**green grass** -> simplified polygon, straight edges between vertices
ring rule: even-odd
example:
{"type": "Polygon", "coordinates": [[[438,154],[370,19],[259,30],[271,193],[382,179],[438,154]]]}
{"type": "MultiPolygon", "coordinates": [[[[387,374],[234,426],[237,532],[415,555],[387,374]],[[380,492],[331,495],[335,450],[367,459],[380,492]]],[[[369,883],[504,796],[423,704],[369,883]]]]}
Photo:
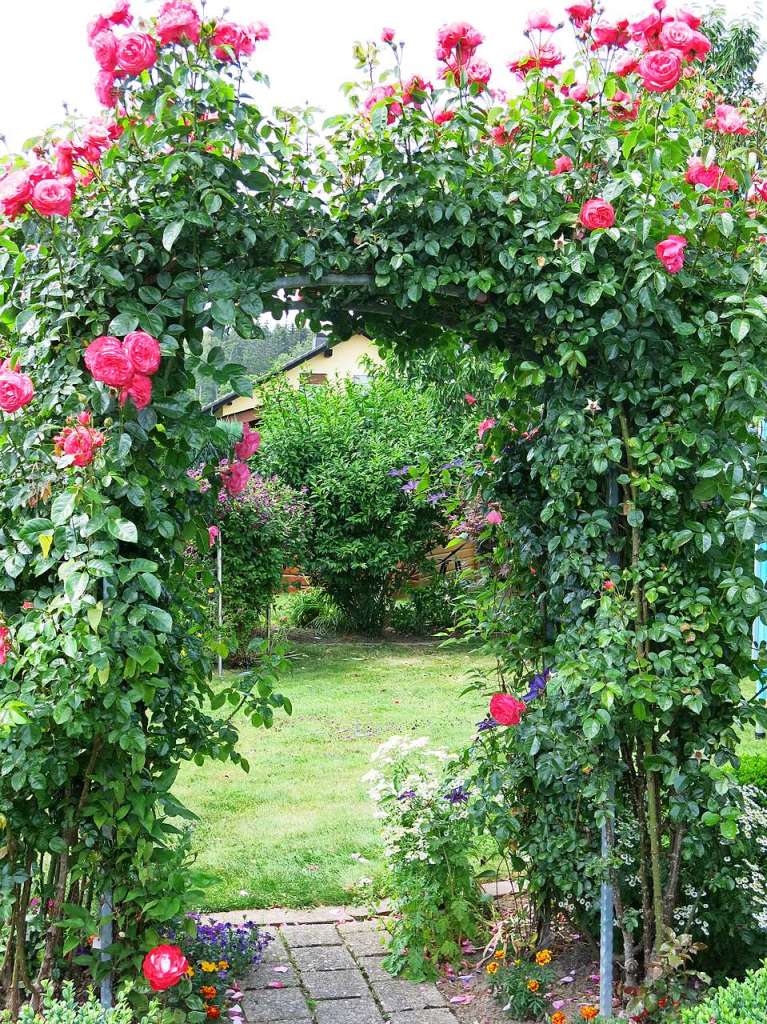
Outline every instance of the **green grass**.
{"type": "Polygon", "coordinates": [[[294,716],[279,715],[269,732],[243,725],[240,748],[252,767],[248,775],[232,765],[186,766],[176,786],[176,794],[201,817],[194,829],[199,868],[212,876],[204,910],[227,910],[282,905],[292,907],[348,903],[360,898],[357,884],[362,877],[375,878],[382,866],[378,823],[361,777],[370,769],[370,754],[390,735],[429,736],[435,744],[457,751],[472,734],[473,726],[486,712],[478,694],[461,695],[469,669],[478,666],[477,654],[417,645],[344,643],[298,646],[295,672],[286,677],[282,689],[293,700],[294,716]],[[356,861],[352,854],[362,855],[368,863],[356,861]]]}

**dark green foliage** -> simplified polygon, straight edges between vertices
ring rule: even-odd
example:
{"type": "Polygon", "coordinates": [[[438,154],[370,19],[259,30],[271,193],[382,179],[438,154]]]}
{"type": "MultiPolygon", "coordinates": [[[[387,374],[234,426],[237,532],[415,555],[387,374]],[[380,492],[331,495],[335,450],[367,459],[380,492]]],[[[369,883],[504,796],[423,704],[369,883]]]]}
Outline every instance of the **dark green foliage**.
{"type": "Polygon", "coordinates": [[[707,61],[707,73],[714,85],[724,96],[728,102],[737,104],[746,98],[756,99],[762,91],[762,86],[756,82],[755,75],[760,61],[765,51],[760,22],[761,12],[757,4],[755,17],[748,15],[736,20],[728,21],[724,7],[716,6],[705,16],[701,29],[711,40],[713,45],[707,61]]]}
{"type": "Polygon", "coordinates": [[[430,635],[438,631],[446,630],[454,625],[457,612],[457,602],[461,589],[460,584],[454,579],[442,576],[437,576],[428,580],[424,585],[412,588],[403,600],[396,603],[391,613],[390,624],[394,630],[400,633],[421,636],[430,635]]]}
{"type": "Polygon", "coordinates": [[[364,633],[380,632],[394,595],[407,577],[423,566],[426,554],[442,537],[443,515],[438,504],[415,504],[403,490],[408,478],[390,474],[426,456],[440,461],[455,453],[450,431],[430,390],[412,388],[383,374],[375,374],[368,385],[346,381],[333,385],[295,389],[280,383],[265,391],[265,410],[262,425],[264,462],[294,487],[307,489],[306,498],[313,514],[299,568],[330,595],[354,630],[364,633]]]}

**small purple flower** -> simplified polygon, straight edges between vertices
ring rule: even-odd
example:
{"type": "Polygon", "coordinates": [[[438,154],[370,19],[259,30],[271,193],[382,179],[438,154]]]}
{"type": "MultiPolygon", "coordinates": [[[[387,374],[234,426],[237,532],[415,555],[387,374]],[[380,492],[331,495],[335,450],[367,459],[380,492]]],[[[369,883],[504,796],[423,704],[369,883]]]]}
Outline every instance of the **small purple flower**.
{"type": "Polygon", "coordinates": [[[410,470],[410,466],[405,466],[398,469],[394,468],[394,469],[389,470],[387,475],[391,477],[402,477],[407,476],[410,470]]]}
{"type": "Polygon", "coordinates": [[[538,697],[545,689],[552,672],[551,668],[545,667],[541,673],[535,674],[531,682],[528,693],[521,698],[524,703],[528,703],[538,697]]]}
{"type": "Polygon", "coordinates": [[[410,480],[405,484],[401,487],[402,493],[410,493],[414,491],[417,487],[419,482],[415,480],[410,480]]]}
{"type": "Polygon", "coordinates": [[[448,497],[447,492],[438,492],[429,495],[427,499],[428,503],[432,505],[436,505],[437,504],[444,499],[448,497]]]}
{"type": "Polygon", "coordinates": [[[445,795],[445,799],[454,805],[468,802],[469,796],[463,785],[458,785],[452,789],[445,795]]]}
{"type": "Polygon", "coordinates": [[[476,724],[477,732],[483,732],[497,728],[499,723],[491,716],[489,715],[484,719],[476,724]]]}
{"type": "Polygon", "coordinates": [[[410,790],[406,790],[399,794],[397,798],[400,801],[410,800],[416,798],[416,792],[411,789],[410,790]]]}

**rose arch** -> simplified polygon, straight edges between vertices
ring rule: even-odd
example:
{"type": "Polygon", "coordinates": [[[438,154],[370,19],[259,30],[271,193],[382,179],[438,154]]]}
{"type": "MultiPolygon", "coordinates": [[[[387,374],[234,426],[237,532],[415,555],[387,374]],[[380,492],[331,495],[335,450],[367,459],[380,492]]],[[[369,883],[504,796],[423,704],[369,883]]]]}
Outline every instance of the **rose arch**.
{"type": "Polygon", "coordinates": [[[260,315],[293,309],[342,338],[357,329],[394,348],[437,346],[448,338],[502,353],[507,369],[480,438],[489,468],[477,487],[504,511],[494,519],[515,619],[502,653],[507,699],[494,701],[499,721],[516,722],[493,743],[521,743],[542,778],[568,774],[561,736],[578,737],[581,790],[603,825],[626,978],[634,979],[673,922],[690,826],[701,819],[727,841],[737,831],[738,795],[730,772],[739,728],[759,712],[742,695],[742,681],[752,674],[750,624],[767,606],[753,567],[754,544],[767,540],[767,513],[760,487],[766,461],[754,426],[766,415],[764,111],[719,104],[706,78],[707,40],[693,15],[656,10],[636,24],[599,22],[588,2],[568,9],[578,60],[567,69],[548,19],[531,20],[525,53],[509,65],[520,85],[511,98],[491,89],[479,32],[463,22],[439,30],[439,80],[403,75],[398,39],[388,31],[386,77],[356,93],[359,108],[314,128],[300,112],[263,113],[250,96],[266,28],[202,19],[193,2],[170,0],[147,22],[133,23],[125,1],[88,27],[103,115],[54,129],[0,178],[0,592],[0,805],[3,842],[0,887],[13,927],[1,974],[12,1012],[52,974],[62,954],[102,976],[110,967],[81,942],[98,927],[104,890],[112,895],[111,967],[123,976],[135,971],[161,928],[184,908],[185,880],[173,857],[174,818],[185,813],[171,791],[181,762],[212,757],[238,762],[236,720],[210,713],[225,702],[263,725],[283,706],[270,660],[222,692],[210,687],[215,650],[183,561],[187,544],[204,544],[218,489],[236,492],[248,477],[247,438],[237,452],[192,395],[195,374],[245,391],[249,382],[214,349],[203,356],[203,332],[217,326],[258,341],[260,315]],[[641,894],[636,915],[609,845],[622,817],[638,822],[641,894]],[[542,712],[510,702],[533,672],[543,673],[547,704],[542,712]],[[33,900],[46,944],[39,963],[27,959],[27,919],[33,900]]]}

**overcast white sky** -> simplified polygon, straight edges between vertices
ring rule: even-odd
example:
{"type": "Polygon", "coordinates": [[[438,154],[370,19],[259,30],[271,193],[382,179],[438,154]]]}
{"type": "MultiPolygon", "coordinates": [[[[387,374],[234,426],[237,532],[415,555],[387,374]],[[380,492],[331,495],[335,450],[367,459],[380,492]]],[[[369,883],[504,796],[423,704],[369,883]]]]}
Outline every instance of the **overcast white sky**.
{"type": "MultiPolygon", "coordinates": [[[[481,52],[494,68],[493,84],[503,87],[511,79],[504,62],[518,54],[525,42],[520,32],[529,10],[545,7],[559,16],[568,0],[548,3],[530,0],[388,0],[384,5],[366,0],[228,0],[229,18],[244,21],[262,20],[270,26],[272,38],[259,44],[255,61],[271,77],[273,102],[290,106],[308,101],[333,113],[344,108],[345,100],[338,90],[340,83],[355,76],[350,48],[355,39],[377,39],[384,24],[395,28],[406,41],[405,71],[431,77],[435,72],[434,46],[436,29],[446,21],[467,19],[487,37],[481,52]]],[[[63,101],[87,114],[99,111],[91,85],[97,69],[85,41],[85,25],[90,18],[111,6],[107,0],[0,0],[0,134],[5,134],[10,150],[18,150],[24,140],[61,118],[63,101]]],[[[608,15],[642,16],[651,9],[651,0],[607,0],[608,15]]],[[[753,0],[723,0],[728,14],[734,17],[754,9],[753,0]]],[[[159,0],[133,0],[134,13],[149,15],[159,10],[159,0]]],[[[216,15],[225,4],[209,0],[207,11],[216,15]]],[[[681,5],[694,9],[700,4],[682,0],[681,5]]]]}

